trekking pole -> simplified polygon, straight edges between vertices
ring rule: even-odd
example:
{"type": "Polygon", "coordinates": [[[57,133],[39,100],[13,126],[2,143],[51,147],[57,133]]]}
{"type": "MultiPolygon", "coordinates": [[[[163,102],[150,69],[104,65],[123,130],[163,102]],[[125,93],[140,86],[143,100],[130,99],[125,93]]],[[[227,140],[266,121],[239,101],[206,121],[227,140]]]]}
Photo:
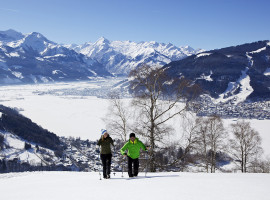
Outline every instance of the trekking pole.
{"type": "Polygon", "coordinates": [[[122,179],[124,177],[123,174],[123,170],[124,166],[123,161],[126,159],[122,158],[122,168],[121,166],[122,170],[122,177],[121,175],[122,179]]]}
{"type": "MultiPolygon", "coordinates": [[[[99,172],[100,180],[102,180],[101,177],[101,165],[99,165],[98,170],[99,168],[99,172]]],[[[99,155],[99,159],[102,163],[100,155],[100,153],[99,155]]]]}
{"type": "MultiPolygon", "coordinates": [[[[96,151],[98,155],[98,160],[101,161],[100,154],[99,147],[96,147],[96,151]]],[[[100,180],[102,180],[101,177],[100,166],[98,166],[98,168],[100,180]]]]}
{"type": "Polygon", "coordinates": [[[146,151],[146,163],[145,174],[145,178],[147,176],[148,166],[148,151],[146,151]]]}
{"type": "MultiPolygon", "coordinates": [[[[113,156],[115,160],[116,151],[115,150],[115,145],[114,147],[114,156],[113,156]]],[[[113,173],[115,177],[116,171],[115,173],[115,168],[113,173]]]]}

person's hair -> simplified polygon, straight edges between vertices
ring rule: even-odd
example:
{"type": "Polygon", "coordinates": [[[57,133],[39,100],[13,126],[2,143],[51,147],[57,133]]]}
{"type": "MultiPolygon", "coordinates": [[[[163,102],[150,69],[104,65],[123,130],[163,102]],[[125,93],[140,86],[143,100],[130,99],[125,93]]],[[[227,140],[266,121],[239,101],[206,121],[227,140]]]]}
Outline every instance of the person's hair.
{"type": "Polygon", "coordinates": [[[130,133],[130,138],[133,137],[135,137],[135,133],[130,133]]]}
{"type": "Polygon", "coordinates": [[[107,137],[109,137],[109,135],[106,131],[106,133],[104,133],[101,137],[102,141],[104,141],[104,135],[107,133],[107,137]]]}

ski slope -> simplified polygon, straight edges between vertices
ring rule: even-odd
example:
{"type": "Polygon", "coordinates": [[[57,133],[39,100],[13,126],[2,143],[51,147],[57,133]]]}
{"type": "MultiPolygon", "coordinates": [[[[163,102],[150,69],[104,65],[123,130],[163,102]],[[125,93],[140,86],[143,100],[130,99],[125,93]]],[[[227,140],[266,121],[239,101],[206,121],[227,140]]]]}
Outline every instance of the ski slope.
{"type": "Polygon", "coordinates": [[[32,200],[104,200],[104,199],[117,200],[125,199],[132,200],[144,199],[151,200],[181,200],[252,200],[256,199],[261,200],[269,200],[269,196],[270,174],[234,174],[218,173],[214,174],[198,173],[148,173],[146,178],[144,173],[139,174],[139,177],[131,179],[127,178],[127,172],[122,179],[120,172],[108,180],[99,180],[98,172],[33,172],[27,173],[18,173],[0,174],[1,199],[19,200],[23,199],[32,200]]]}

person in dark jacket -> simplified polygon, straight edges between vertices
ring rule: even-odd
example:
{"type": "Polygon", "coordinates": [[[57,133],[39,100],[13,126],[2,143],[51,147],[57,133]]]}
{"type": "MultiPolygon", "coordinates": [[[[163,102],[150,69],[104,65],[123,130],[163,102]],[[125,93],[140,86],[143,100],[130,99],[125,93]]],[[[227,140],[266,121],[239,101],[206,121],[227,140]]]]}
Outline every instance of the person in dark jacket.
{"type": "Polygon", "coordinates": [[[138,176],[139,168],[139,161],[140,151],[142,148],[145,152],[147,149],[147,147],[137,138],[136,138],[134,133],[132,133],[131,132],[129,141],[122,147],[120,151],[122,155],[127,156],[128,158],[128,173],[129,177],[134,177],[138,176]],[[125,153],[126,150],[128,150],[128,153],[125,153]]]}
{"type": "Polygon", "coordinates": [[[97,144],[97,145],[101,146],[100,156],[102,161],[103,167],[103,177],[104,179],[108,179],[110,178],[111,166],[112,153],[111,149],[111,145],[115,146],[114,145],[114,143],[112,139],[109,135],[107,131],[102,129],[101,132],[102,135],[97,144]]]}

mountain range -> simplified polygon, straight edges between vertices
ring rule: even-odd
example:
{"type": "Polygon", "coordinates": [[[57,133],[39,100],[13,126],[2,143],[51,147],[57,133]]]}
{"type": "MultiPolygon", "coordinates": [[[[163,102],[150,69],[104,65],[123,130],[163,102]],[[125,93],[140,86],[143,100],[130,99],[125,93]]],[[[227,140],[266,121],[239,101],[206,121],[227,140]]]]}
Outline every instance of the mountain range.
{"type": "Polygon", "coordinates": [[[36,32],[25,34],[20,33],[13,30],[0,31],[0,84],[29,83],[39,83],[59,81],[65,81],[86,80],[90,77],[97,76],[110,76],[111,74],[106,70],[105,70],[103,65],[96,61],[63,46],[55,43],[49,40],[41,34],[36,32]]]}
{"type": "Polygon", "coordinates": [[[100,37],[95,43],[86,43],[82,45],[66,45],[66,47],[73,49],[77,52],[85,55],[89,58],[94,59],[103,64],[109,72],[116,74],[122,74],[126,75],[133,69],[142,64],[147,64],[151,66],[162,66],[171,62],[172,61],[180,60],[186,57],[204,51],[201,49],[194,50],[191,46],[177,47],[169,42],[169,44],[154,42],[156,41],[146,42],[140,42],[138,43],[130,41],[110,41],[104,37],[100,37]]]}
{"type": "Polygon", "coordinates": [[[0,31],[0,84],[38,83],[65,81],[75,81],[88,80],[94,77],[100,77],[113,76],[113,74],[128,74],[130,70],[143,63],[162,66],[174,60],[178,60],[197,52],[190,47],[183,47],[179,48],[171,44],[166,44],[154,42],[144,42],[138,43],[127,41],[110,41],[102,37],[94,43],[86,43],[83,45],[61,45],[51,41],[41,34],[36,32],[25,34],[12,30],[0,31]]]}

